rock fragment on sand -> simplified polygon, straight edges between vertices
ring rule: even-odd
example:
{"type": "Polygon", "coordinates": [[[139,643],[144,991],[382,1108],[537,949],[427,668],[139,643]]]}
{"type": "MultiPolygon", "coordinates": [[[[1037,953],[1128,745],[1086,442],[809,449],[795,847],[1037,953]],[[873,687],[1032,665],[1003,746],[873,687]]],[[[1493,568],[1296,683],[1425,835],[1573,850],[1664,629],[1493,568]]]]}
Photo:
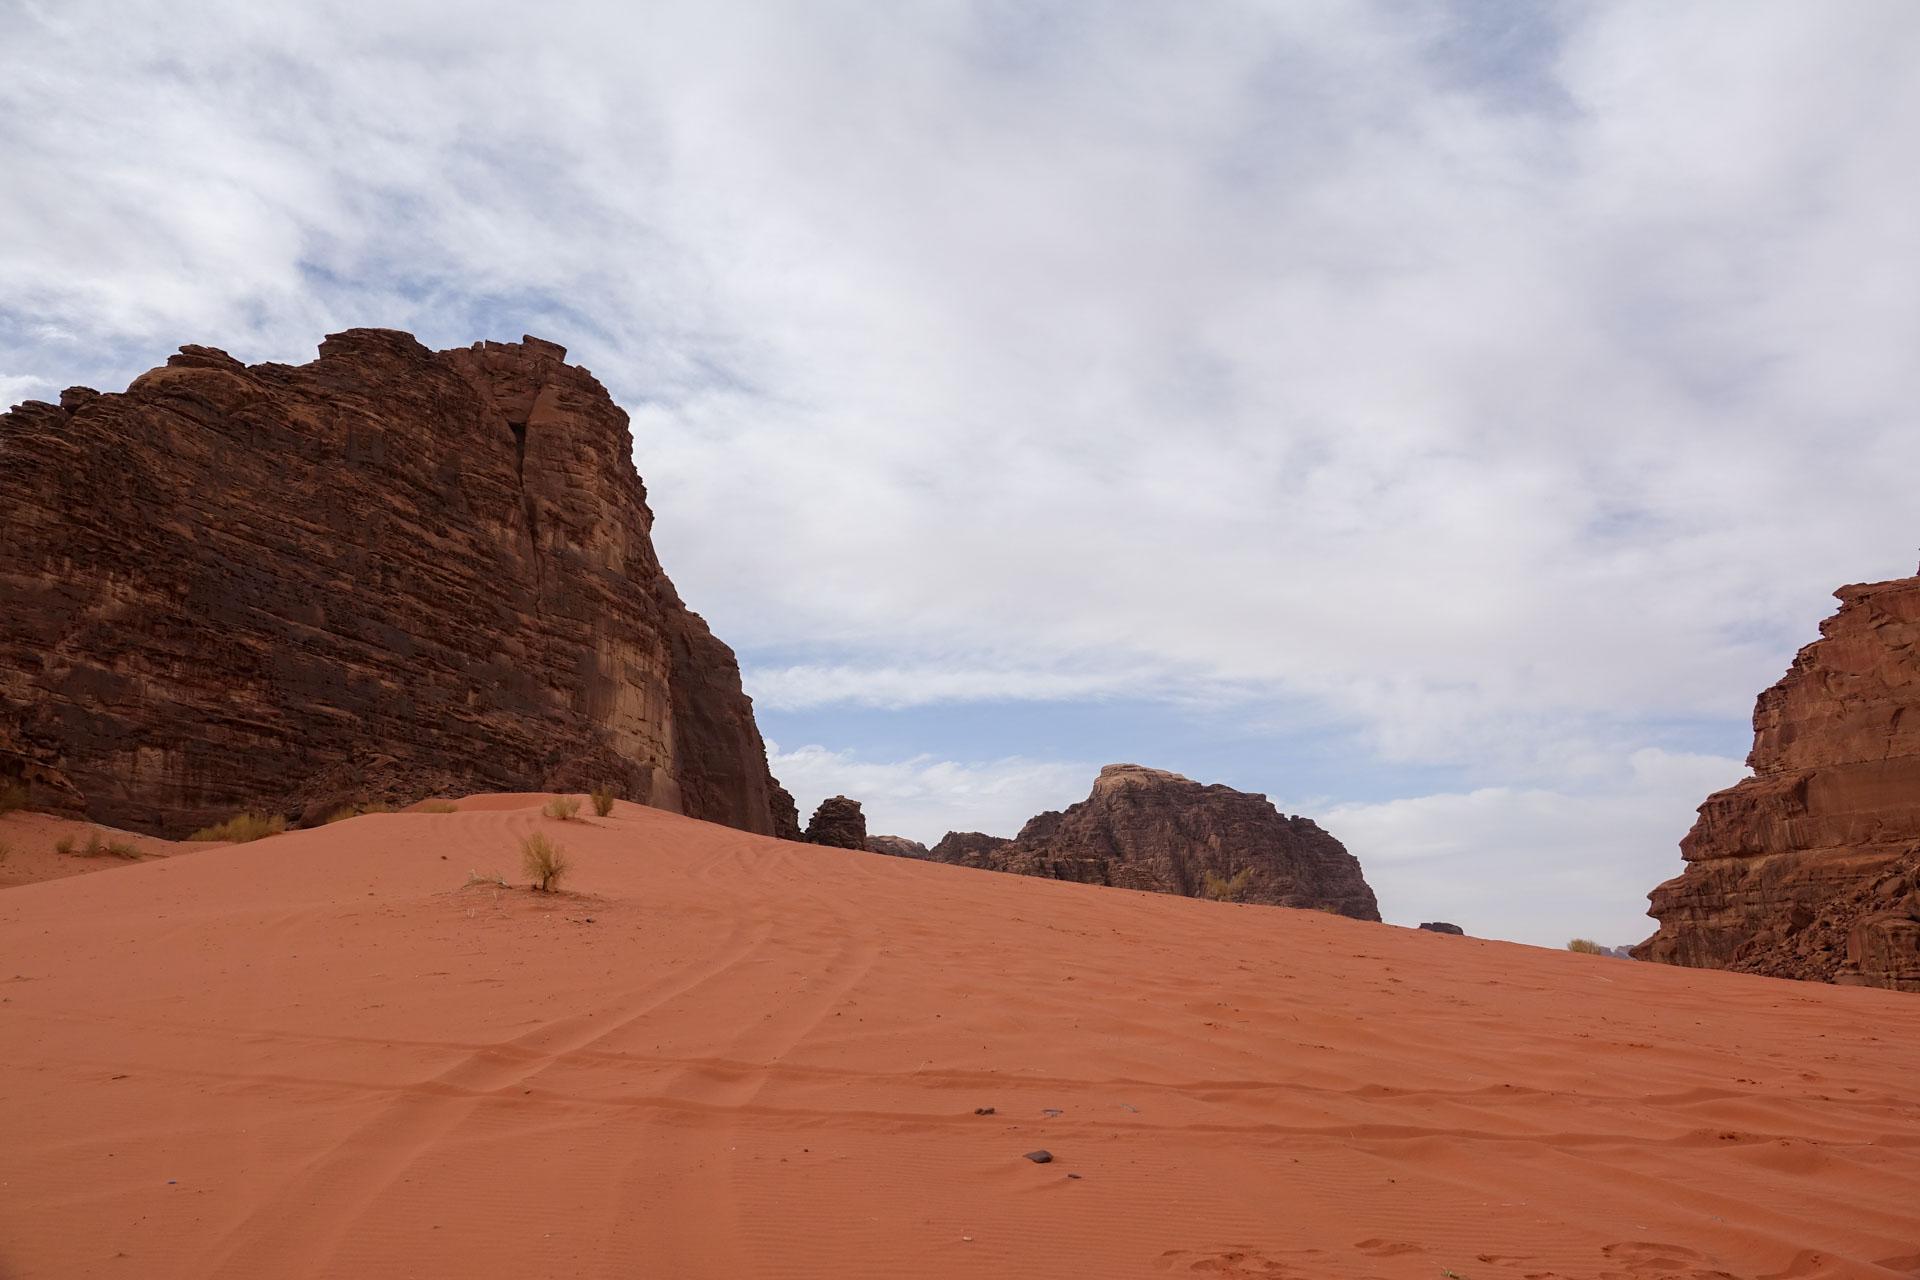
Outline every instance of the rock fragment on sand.
{"type": "Polygon", "coordinates": [[[989,1116],[995,1114],[995,1108],[990,1105],[985,1107],[978,1107],[974,1109],[975,1116],[989,1116]]]}
{"type": "Polygon", "coordinates": [[[1025,1154],[1024,1158],[1037,1164],[1043,1164],[1050,1163],[1054,1158],[1049,1151],[1043,1149],[1034,1151],[1025,1154]]]}

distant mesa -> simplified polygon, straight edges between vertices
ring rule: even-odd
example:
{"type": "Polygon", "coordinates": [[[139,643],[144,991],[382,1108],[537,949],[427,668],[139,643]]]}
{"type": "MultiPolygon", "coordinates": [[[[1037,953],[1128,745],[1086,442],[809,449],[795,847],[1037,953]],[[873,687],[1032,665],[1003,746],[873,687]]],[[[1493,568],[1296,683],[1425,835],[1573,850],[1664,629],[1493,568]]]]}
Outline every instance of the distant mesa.
{"type": "Polygon", "coordinates": [[[346,805],[471,792],[611,788],[627,798],[749,831],[797,837],[793,802],[772,777],[733,653],[683,604],[657,560],[627,417],[588,371],[566,362],[564,347],[535,338],[434,352],[400,331],[357,329],[329,336],[312,363],[246,365],[221,351],[191,344],[114,395],[80,388],[0,414],[0,420],[0,782],[26,783],[37,805],[134,830],[178,836],[250,807],[313,821],[346,805]]]}
{"type": "Polygon", "coordinates": [[[1018,874],[1198,897],[1318,909],[1365,920],[1379,920],[1377,903],[1356,859],[1333,837],[1307,818],[1282,816],[1264,796],[1195,782],[1174,773],[1128,764],[1103,767],[1088,799],[1066,809],[1038,814],[1011,840],[974,832],[950,832],[925,855],[932,860],[1018,874]]]}
{"type": "Polygon", "coordinates": [[[1784,977],[1920,991],[1920,576],[1839,588],[1840,609],[1821,624],[1822,638],[1799,651],[1784,679],[1760,695],[1754,715],[1753,776],[1707,798],[1680,849],[1687,868],[1649,894],[1659,931],[1632,951],[1637,958],[1784,977]]]}
{"type": "Polygon", "coordinates": [[[873,835],[866,838],[865,847],[868,851],[901,857],[923,860],[929,860],[931,856],[929,849],[922,843],[894,835],[873,835]]]}
{"type": "Polygon", "coordinates": [[[1465,936],[1465,931],[1460,926],[1446,922],[1425,922],[1417,926],[1419,930],[1458,936],[1465,936]]]}
{"type": "Polygon", "coordinates": [[[817,808],[804,834],[805,840],[815,844],[864,851],[868,846],[865,818],[860,803],[841,794],[824,799],[817,808]]]}

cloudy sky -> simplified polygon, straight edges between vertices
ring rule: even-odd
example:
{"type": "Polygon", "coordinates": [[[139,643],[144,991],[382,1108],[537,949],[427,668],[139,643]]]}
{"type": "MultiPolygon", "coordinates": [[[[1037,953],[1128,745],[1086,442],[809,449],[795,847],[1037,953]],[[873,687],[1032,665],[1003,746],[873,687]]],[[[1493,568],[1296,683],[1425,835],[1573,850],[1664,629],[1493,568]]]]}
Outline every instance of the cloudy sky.
{"type": "Polygon", "coordinates": [[[1450,919],[1483,934],[1556,945],[1574,933],[1631,942],[1701,798],[1742,776],[1753,698],[1814,635],[1836,585],[1912,572],[1920,453],[1920,6],[1904,0],[1587,3],[799,3],[406,4],[0,0],[0,402],[123,383],[185,341],[218,345],[247,360],[307,360],[323,333],[358,324],[406,327],[438,347],[531,332],[566,344],[630,409],[663,557],[684,595],[740,653],[782,776],[806,806],[837,790],[863,798],[874,828],[932,841],[951,826],[1010,834],[1027,815],[1083,797],[1099,764],[1130,759],[1260,792],[1325,824],[1361,858],[1390,920],[1450,919]]]}

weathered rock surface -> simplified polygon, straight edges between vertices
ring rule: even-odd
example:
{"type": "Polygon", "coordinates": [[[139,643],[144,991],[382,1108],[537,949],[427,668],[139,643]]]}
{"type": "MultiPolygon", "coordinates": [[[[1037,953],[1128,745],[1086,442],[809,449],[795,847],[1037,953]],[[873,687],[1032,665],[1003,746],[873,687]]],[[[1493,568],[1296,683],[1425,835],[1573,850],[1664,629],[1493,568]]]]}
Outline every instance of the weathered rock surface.
{"type": "Polygon", "coordinates": [[[348,803],[480,790],[582,789],[601,782],[638,801],[760,833],[798,835],[791,798],[773,781],[732,652],[680,600],[656,558],[626,415],[586,370],[566,364],[564,348],[534,338],[434,353],[402,332],[360,329],[327,337],[313,363],[245,365],[220,351],[190,345],[117,395],[72,388],[58,406],[31,401],[0,417],[0,776],[27,779],[38,803],[130,829],[176,835],[250,806],[309,818],[348,803]]]}
{"type": "Polygon", "coordinates": [[[1459,936],[1465,936],[1465,931],[1459,926],[1446,922],[1425,922],[1417,926],[1419,930],[1459,936]]]}
{"type": "Polygon", "coordinates": [[[1687,869],[1649,894],[1660,931],[1632,951],[1637,959],[1920,991],[1920,668],[1920,577],[1840,588],[1841,609],[1821,625],[1822,638],[1800,650],[1783,680],[1759,696],[1750,777],[1707,798],[1681,848],[1687,869]]]}
{"type": "Polygon", "coordinates": [[[1333,837],[1307,818],[1282,816],[1264,796],[1195,782],[1173,773],[1124,763],[1103,768],[1087,801],[1034,817],[1011,842],[978,833],[950,833],[929,852],[936,860],[1036,876],[1192,896],[1219,896],[1238,901],[1327,910],[1359,919],[1379,920],[1378,906],[1355,858],[1333,837]]]}
{"type": "Polygon", "coordinates": [[[921,860],[930,860],[930,851],[924,844],[902,837],[891,835],[873,835],[866,838],[865,847],[868,851],[899,857],[911,858],[921,860]]]}
{"type": "Polygon", "coordinates": [[[866,850],[868,842],[865,818],[859,802],[840,795],[824,799],[817,808],[805,832],[805,839],[811,843],[849,849],[866,850]]]}

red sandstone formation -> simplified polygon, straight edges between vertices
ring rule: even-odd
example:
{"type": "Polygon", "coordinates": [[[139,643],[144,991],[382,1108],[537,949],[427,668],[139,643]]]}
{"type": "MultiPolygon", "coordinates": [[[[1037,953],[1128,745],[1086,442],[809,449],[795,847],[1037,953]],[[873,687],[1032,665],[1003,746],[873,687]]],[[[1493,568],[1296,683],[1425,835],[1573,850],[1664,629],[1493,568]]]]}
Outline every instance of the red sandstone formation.
{"type": "Polygon", "coordinates": [[[1031,819],[1012,842],[976,833],[950,833],[930,851],[935,860],[1037,876],[1193,896],[1326,910],[1366,921],[1380,918],[1375,898],[1355,858],[1332,836],[1306,817],[1283,817],[1264,796],[1191,781],[1174,773],[1119,763],[1103,768],[1088,799],[1061,812],[1048,811],[1031,819]]]}
{"type": "Polygon", "coordinates": [[[868,845],[865,819],[860,802],[837,795],[822,800],[805,832],[804,839],[812,843],[849,849],[864,850],[868,845]]]}
{"type": "Polygon", "coordinates": [[[867,851],[922,860],[931,860],[930,850],[922,843],[894,835],[871,835],[866,838],[865,847],[867,851]]]}
{"type": "Polygon", "coordinates": [[[1638,959],[1920,991],[1920,577],[1840,588],[1841,609],[1821,625],[1822,638],[1800,650],[1785,678],[1758,698],[1750,765],[1755,775],[1707,798],[1681,848],[1687,870],[1649,895],[1660,931],[1633,950],[1638,959]]]}
{"type": "Polygon", "coordinates": [[[405,333],[361,328],[328,337],[314,363],[245,365],[218,350],[190,345],[116,395],[71,389],[58,406],[31,401],[0,417],[0,765],[0,779],[26,780],[39,804],[137,830],[177,835],[248,806],[313,818],[351,801],[403,801],[434,793],[611,786],[635,800],[755,832],[796,836],[793,802],[772,778],[733,655],[679,599],[656,558],[626,415],[559,346],[533,338],[433,353],[405,333]]]}

